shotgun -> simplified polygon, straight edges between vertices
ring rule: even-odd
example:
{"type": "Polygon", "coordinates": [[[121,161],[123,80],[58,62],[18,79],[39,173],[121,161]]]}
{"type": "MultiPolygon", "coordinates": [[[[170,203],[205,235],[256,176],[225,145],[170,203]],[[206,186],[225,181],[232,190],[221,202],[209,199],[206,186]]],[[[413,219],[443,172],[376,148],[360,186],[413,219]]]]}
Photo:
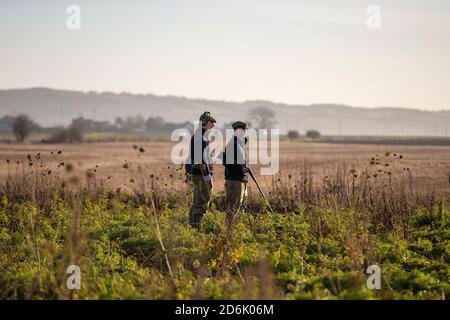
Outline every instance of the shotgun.
{"type": "Polygon", "coordinates": [[[264,193],[257,180],[255,176],[250,168],[251,167],[247,167],[250,177],[252,178],[256,185],[261,195],[265,201],[268,206],[268,207],[271,212],[271,213],[275,213],[274,212],[271,207],[269,202],[264,193]]]}

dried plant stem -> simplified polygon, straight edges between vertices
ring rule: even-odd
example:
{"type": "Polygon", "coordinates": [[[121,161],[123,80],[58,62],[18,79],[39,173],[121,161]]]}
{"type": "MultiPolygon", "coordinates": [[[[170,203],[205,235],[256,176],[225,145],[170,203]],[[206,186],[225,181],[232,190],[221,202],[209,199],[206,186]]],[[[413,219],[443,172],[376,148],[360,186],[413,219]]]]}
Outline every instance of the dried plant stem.
{"type": "Polygon", "coordinates": [[[176,284],[174,275],[173,274],[172,270],[168,256],[168,253],[164,245],[164,244],[160,230],[158,217],[157,214],[155,204],[153,198],[153,196],[151,196],[151,200],[153,212],[153,217],[155,224],[156,230],[156,234],[160,244],[162,250],[164,254],[165,260],[168,270],[170,277],[175,288],[176,288],[176,284]]]}

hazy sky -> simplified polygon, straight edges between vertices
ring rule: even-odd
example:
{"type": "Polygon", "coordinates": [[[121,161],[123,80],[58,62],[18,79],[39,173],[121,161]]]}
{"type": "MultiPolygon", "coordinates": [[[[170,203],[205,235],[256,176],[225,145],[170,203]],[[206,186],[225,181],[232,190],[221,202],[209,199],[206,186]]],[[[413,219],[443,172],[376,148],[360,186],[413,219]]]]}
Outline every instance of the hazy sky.
{"type": "Polygon", "coordinates": [[[201,1],[149,0],[145,1],[81,0],[0,0],[0,88],[9,88],[41,86],[65,89],[182,95],[186,96],[239,101],[255,99],[267,99],[279,102],[306,104],[312,103],[331,102],[370,107],[381,106],[411,107],[431,110],[450,109],[450,0],[374,0],[370,1],[338,0],[283,1],[279,0],[207,0],[201,1]],[[81,7],[81,30],[71,31],[66,28],[67,8],[71,3],[81,7]],[[369,30],[366,25],[368,5],[377,4],[381,9],[381,30],[369,30]]]}

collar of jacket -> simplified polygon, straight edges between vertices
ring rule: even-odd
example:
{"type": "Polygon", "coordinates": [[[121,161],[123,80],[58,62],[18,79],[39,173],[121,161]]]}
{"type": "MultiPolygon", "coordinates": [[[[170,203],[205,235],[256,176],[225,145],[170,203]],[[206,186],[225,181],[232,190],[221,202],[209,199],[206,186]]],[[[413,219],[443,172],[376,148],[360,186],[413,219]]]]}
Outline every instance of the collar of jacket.
{"type": "MultiPolygon", "coordinates": [[[[244,141],[245,136],[241,136],[237,130],[233,133],[233,136],[243,141],[244,141]]],[[[245,132],[244,133],[245,135],[245,132]]]]}

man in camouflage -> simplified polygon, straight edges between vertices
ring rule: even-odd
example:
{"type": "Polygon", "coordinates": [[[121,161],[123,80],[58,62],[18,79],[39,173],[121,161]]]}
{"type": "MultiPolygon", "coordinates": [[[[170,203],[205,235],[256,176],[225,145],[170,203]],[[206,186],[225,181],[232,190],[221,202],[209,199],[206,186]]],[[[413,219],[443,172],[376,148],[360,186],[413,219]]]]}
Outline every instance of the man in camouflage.
{"type": "Polygon", "coordinates": [[[224,154],[223,163],[225,167],[225,199],[228,223],[233,223],[236,215],[243,207],[247,198],[247,190],[248,174],[247,157],[245,149],[246,140],[245,136],[245,130],[249,128],[246,123],[239,121],[232,123],[232,127],[234,130],[234,135],[227,145],[224,154]]]}
{"type": "Polygon", "coordinates": [[[204,216],[209,207],[213,185],[212,177],[213,169],[211,154],[209,148],[209,141],[205,135],[206,131],[212,129],[216,121],[210,114],[209,112],[206,112],[201,115],[200,120],[201,127],[193,135],[191,139],[189,160],[186,166],[186,171],[190,174],[193,187],[193,202],[189,214],[189,224],[193,227],[199,229],[204,216]]]}

